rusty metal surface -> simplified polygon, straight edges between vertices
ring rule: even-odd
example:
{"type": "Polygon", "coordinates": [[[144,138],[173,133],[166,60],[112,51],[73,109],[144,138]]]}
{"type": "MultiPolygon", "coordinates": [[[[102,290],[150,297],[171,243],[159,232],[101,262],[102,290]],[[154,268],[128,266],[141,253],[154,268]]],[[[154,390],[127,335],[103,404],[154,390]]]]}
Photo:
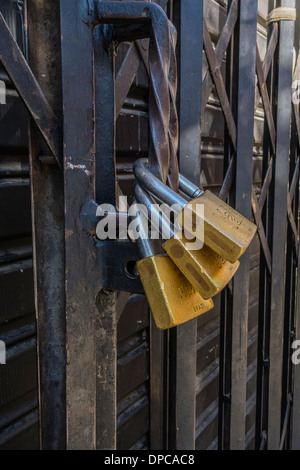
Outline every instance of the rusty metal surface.
{"type": "MultiPolygon", "coordinates": [[[[35,304],[37,323],[39,393],[40,443],[41,449],[64,449],[66,444],[65,411],[66,400],[65,379],[65,336],[64,245],[64,218],[63,175],[61,169],[56,165],[42,164],[39,158],[47,148],[36,128],[34,120],[30,126],[30,155],[32,218],[34,245],[34,264],[35,304]]],[[[61,90],[60,45],[56,39],[59,34],[59,19],[56,12],[59,4],[57,0],[42,4],[34,0],[29,0],[27,4],[28,24],[29,64],[31,68],[55,114],[56,121],[61,127],[62,117],[61,90]],[[40,43],[40,49],[32,46],[36,43],[40,43]]],[[[61,146],[56,149],[56,156],[61,155],[62,151],[61,146]]],[[[43,107],[37,109],[43,116],[43,107]]],[[[30,82],[26,83],[29,89],[30,82]]]]}
{"type": "MultiPolygon", "coordinates": [[[[248,110],[254,108],[255,90],[255,47],[257,35],[257,1],[247,2],[242,1],[239,10],[239,28],[236,40],[238,41],[238,67],[236,101],[236,124],[237,128],[236,153],[235,197],[234,208],[246,218],[251,219],[252,171],[254,135],[249,132],[249,128],[254,129],[254,113],[249,117],[248,110]]],[[[248,363],[249,310],[250,262],[250,252],[249,248],[240,259],[240,267],[232,282],[232,291],[233,295],[232,306],[232,339],[231,394],[231,415],[230,450],[244,450],[246,446],[247,395],[248,363]]]]}
{"type": "Polygon", "coordinates": [[[83,203],[94,198],[95,184],[94,170],[95,156],[94,123],[94,99],[91,85],[93,77],[93,63],[92,36],[89,24],[95,17],[85,1],[74,2],[65,0],[60,6],[61,30],[64,39],[62,43],[62,65],[64,120],[64,172],[66,277],[65,292],[67,357],[66,378],[67,402],[66,420],[68,449],[77,449],[114,448],[116,436],[116,386],[115,382],[116,346],[113,341],[116,322],[113,312],[107,318],[101,306],[105,304],[112,310],[115,300],[115,293],[103,293],[106,298],[99,297],[100,286],[93,239],[85,232],[80,230],[80,211],[83,203]],[[82,57],[79,65],[72,60],[75,48],[82,57]],[[100,414],[104,402],[107,415],[100,414]]]}

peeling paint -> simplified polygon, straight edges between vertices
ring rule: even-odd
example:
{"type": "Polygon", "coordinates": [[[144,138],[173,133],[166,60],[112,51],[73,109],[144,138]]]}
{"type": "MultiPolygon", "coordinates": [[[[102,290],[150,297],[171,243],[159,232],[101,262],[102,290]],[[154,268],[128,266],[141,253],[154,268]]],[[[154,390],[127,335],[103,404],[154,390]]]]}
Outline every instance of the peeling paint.
{"type": "Polygon", "coordinates": [[[73,231],[72,229],[68,229],[65,231],[65,235],[66,239],[70,239],[68,238],[73,235],[73,231]]]}
{"type": "Polygon", "coordinates": [[[86,169],[86,165],[82,165],[78,164],[79,165],[73,165],[72,163],[68,162],[67,163],[67,169],[79,169],[84,171],[87,175],[91,175],[91,171],[90,171],[86,169]]]}

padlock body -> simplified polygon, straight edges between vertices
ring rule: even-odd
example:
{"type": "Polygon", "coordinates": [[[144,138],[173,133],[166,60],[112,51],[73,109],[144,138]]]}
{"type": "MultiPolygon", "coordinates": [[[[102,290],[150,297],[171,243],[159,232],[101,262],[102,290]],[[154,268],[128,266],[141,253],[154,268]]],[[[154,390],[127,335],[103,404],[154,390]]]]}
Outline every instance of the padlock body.
{"type": "Polygon", "coordinates": [[[212,309],[214,305],[212,299],[204,300],[167,255],[155,255],[141,260],[137,262],[137,269],[140,276],[151,311],[157,328],[163,330],[176,326],[194,318],[212,309]]]}
{"type": "Polygon", "coordinates": [[[186,239],[183,232],[177,232],[173,237],[165,242],[163,246],[165,250],[173,261],[184,275],[204,299],[208,299],[216,295],[226,286],[237,270],[239,266],[239,260],[232,264],[205,244],[201,250],[190,249],[190,240],[186,239]]]}
{"type": "Polygon", "coordinates": [[[188,230],[192,227],[192,232],[195,236],[214,251],[232,263],[233,263],[245,252],[253,238],[257,229],[256,225],[243,216],[208,190],[206,190],[202,195],[188,203],[185,207],[182,214],[177,217],[176,221],[178,225],[188,230]],[[197,210],[197,205],[204,204],[204,216],[202,211],[197,210]]]}

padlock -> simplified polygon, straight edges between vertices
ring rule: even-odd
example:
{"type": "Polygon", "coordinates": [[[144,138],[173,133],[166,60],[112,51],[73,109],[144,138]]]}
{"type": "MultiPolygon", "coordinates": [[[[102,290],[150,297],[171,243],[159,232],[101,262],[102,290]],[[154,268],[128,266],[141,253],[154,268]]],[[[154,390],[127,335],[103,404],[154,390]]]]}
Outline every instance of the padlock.
{"type": "Polygon", "coordinates": [[[200,250],[193,250],[189,249],[191,242],[184,235],[183,231],[174,231],[171,226],[169,221],[166,217],[153,202],[149,195],[137,183],[135,191],[138,202],[144,205],[149,215],[151,210],[151,219],[158,230],[170,237],[163,245],[166,252],[184,275],[204,299],[208,299],[216,295],[226,286],[237,270],[240,264],[238,260],[232,264],[205,244],[200,250]]]}
{"type": "Polygon", "coordinates": [[[136,268],[139,275],[157,328],[162,330],[177,326],[198,316],[212,309],[214,305],[212,299],[204,300],[201,296],[194,288],[168,256],[164,254],[154,254],[152,241],[148,237],[148,228],[145,219],[145,215],[139,214],[138,216],[139,230],[139,236],[138,241],[140,252],[144,259],[137,261],[136,268]]]}
{"type": "Polygon", "coordinates": [[[257,229],[256,225],[243,216],[208,190],[202,191],[197,188],[197,197],[189,202],[181,196],[173,191],[152,174],[147,167],[147,159],[138,159],[134,165],[134,173],[140,185],[161,201],[171,205],[175,204],[181,209],[181,213],[177,216],[176,221],[183,229],[184,231],[188,231],[214,251],[230,262],[235,263],[248,247],[252,240],[255,234],[257,229]],[[199,211],[199,205],[204,205],[204,211],[199,211]]]}

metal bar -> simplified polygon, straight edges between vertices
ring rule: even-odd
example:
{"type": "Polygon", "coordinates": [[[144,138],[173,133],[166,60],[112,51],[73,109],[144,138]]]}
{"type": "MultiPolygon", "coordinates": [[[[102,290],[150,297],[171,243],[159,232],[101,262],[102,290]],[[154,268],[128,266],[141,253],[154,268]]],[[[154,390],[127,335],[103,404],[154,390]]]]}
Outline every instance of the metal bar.
{"type": "Polygon", "coordinates": [[[269,162],[266,174],[264,178],[263,186],[262,186],[258,201],[258,205],[261,212],[262,211],[269,190],[273,175],[273,158],[272,156],[269,162]]]}
{"type": "MultiPolygon", "coordinates": [[[[293,105],[294,118],[295,118],[297,134],[298,138],[298,142],[300,143],[300,128],[299,103],[297,103],[297,100],[294,100],[293,105]]],[[[294,82],[297,80],[299,80],[300,74],[300,50],[298,54],[296,66],[294,71],[293,82],[294,82]]]]}
{"type": "MultiPolygon", "coordinates": [[[[180,51],[179,74],[180,90],[179,123],[180,140],[179,149],[179,166],[182,174],[199,186],[200,182],[200,138],[201,99],[202,91],[200,86],[202,79],[202,32],[203,2],[196,2],[192,0],[185,0],[180,3],[180,51]]],[[[196,407],[195,387],[196,369],[196,344],[197,320],[192,320],[170,332],[170,406],[171,410],[170,417],[170,427],[173,431],[170,437],[169,445],[171,449],[195,449],[196,407]]]]}
{"type": "MultiPolygon", "coordinates": [[[[44,154],[46,146],[32,120],[30,127],[30,159],[33,237],[35,300],[37,323],[39,398],[40,422],[40,445],[42,449],[65,449],[66,443],[65,353],[64,267],[64,220],[63,173],[56,165],[42,165],[39,157],[44,154]]],[[[59,0],[42,2],[38,0],[27,0],[28,36],[30,51],[29,63],[32,71],[44,90],[46,97],[57,117],[57,122],[61,125],[62,119],[61,86],[60,41],[59,0]],[[33,47],[38,43],[40,48],[33,47]],[[43,28],[39,28],[42,21],[43,28]]],[[[62,155],[62,148],[57,148],[58,153],[62,155]]]]}
{"type": "MultiPolygon", "coordinates": [[[[177,190],[176,183],[173,179],[174,175],[168,174],[170,163],[170,153],[168,135],[168,125],[170,118],[169,84],[168,77],[170,62],[170,33],[168,20],[162,9],[152,2],[106,2],[96,1],[97,14],[98,18],[94,24],[101,23],[117,23],[140,22],[149,27],[149,22],[151,22],[150,32],[149,55],[149,69],[150,73],[149,94],[149,126],[150,130],[149,157],[149,164],[151,171],[163,181],[166,182],[168,177],[169,184],[177,190]]],[[[141,37],[145,37],[149,36],[148,30],[143,33],[140,30],[141,37]]],[[[123,34],[122,40],[129,39],[130,34],[126,39],[123,34]]]]}
{"type": "Polygon", "coordinates": [[[272,112],[272,110],[267,90],[266,85],[262,63],[260,58],[258,46],[256,46],[256,69],[258,81],[258,84],[263,103],[267,123],[273,152],[275,151],[275,135],[276,135],[274,122],[272,112]]]}
{"type": "Polygon", "coordinates": [[[13,83],[34,121],[38,127],[45,141],[56,159],[59,166],[61,166],[61,132],[55,115],[38,82],[34,76],[25,58],[14,39],[1,13],[0,14],[0,35],[1,39],[0,50],[0,61],[3,65],[10,79],[13,83]]]}
{"type": "Polygon", "coordinates": [[[252,207],[255,220],[256,224],[258,228],[258,234],[260,239],[261,245],[265,258],[266,263],[269,271],[271,274],[271,255],[265,233],[261,216],[261,214],[254,191],[252,191],[252,207]]]}
{"type": "MultiPolygon", "coordinates": [[[[295,230],[291,229],[291,224],[288,228],[287,249],[287,262],[286,303],[285,333],[284,352],[284,358],[285,366],[284,368],[283,393],[292,391],[293,397],[297,400],[298,384],[299,376],[297,371],[298,367],[293,362],[291,356],[293,352],[293,341],[297,338],[298,328],[298,284],[299,268],[298,270],[299,250],[299,170],[299,106],[293,102],[290,151],[290,183],[287,203],[291,218],[295,230]],[[292,248],[294,243],[295,249],[292,248]]],[[[297,423],[297,412],[297,403],[292,403],[292,409],[287,420],[286,442],[285,449],[297,449],[297,423]]],[[[296,24],[295,35],[295,44],[296,52],[299,48],[299,25],[296,24]]],[[[298,55],[297,64],[294,71],[293,82],[299,78],[299,53],[298,55]]],[[[300,6],[298,1],[298,15],[300,6]]],[[[285,420],[283,427],[285,430],[285,420]]]]}
{"type": "MultiPolygon", "coordinates": [[[[95,156],[94,94],[93,89],[93,45],[91,24],[95,18],[91,3],[84,0],[75,1],[65,0],[61,2],[62,66],[63,78],[65,197],[65,242],[66,264],[66,323],[67,345],[67,449],[113,449],[116,445],[116,293],[99,290],[100,269],[97,264],[95,245],[93,239],[81,228],[80,215],[81,208],[85,201],[95,198],[95,178],[94,174],[95,156]],[[74,53],[81,60],[74,60],[74,53]]],[[[110,114],[114,113],[111,105],[110,114]]]]}
{"type": "Polygon", "coordinates": [[[297,185],[299,177],[299,158],[298,156],[296,162],[292,179],[290,186],[289,194],[291,202],[292,202],[294,198],[297,185]]]}
{"type": "Polygon", "coordinates": [[[116,116],[118,116],[124,103],[134,79],[141,62],[141,60],[136,47],[133,42],[128,50],[128,51],[120,69],[116,78],[115,88],[116,106],[116,116]]]}
{"type": "MultiPolygon", "coordinates": [[[[294,367],[293,388],[293,397],[292,420],[292,431],[291,448],[294,450],[300,450],[300,409],[299,405],[300,389],[300,369],[297,365],[294,367]]],[[[300,330],[300,275],[299,277],[300,269],[300,256],[298,256],[297,271],[297,276],[295,288],[296,292],[294,320],[295,332],[295,338],[299,338],[300,330]]]]}
{"type": "Polygon", "coordinates": [[[292,230],[294,235],[294,239],[296,254],[297,257],[298,255],[298,241],[299,236],[298,235],[298,231],[295,220],[291,205],[291,202],[289,192],[287,195],[287,205],[288,219],[292,230]]]}
{"type": "Polygon", "coordinates": [[[199,155],[201,151],[200,147],[201,143],[200,134],[201,98],[202,64],[202,28],[203,6],[201,1],[197,6],[192,0],[181,2],[180,47],[180,70],[179,68],[180,98],[180,133],[179,164],[182,174],[192,181],[198,186],[200,185],[200,174],[201,168],[199,155]],[[185,53],[188,49],[189,53],[185,53]]]}
{"type": "Polygon", "coordinates": [[[179,174],[178,153],[179,133],[178,116],[176,103],[177,91],[177,65],[176,54],[177,32],[174,26],[169,22],[170,38],[170,63],[168,77],[168,84],[170,100],[170,115],[168,135],[170,154],[170,159],[167,183],[176,191],[178,191],[179,185],[179,174]]]}
{"type": "Polygon", "coordinates": [[[281,437],[279,446],[279,450],[282,450],[286,439],[287,432],[289,419],[291,410],[292,402],[292,397],[291,393],[289,393],[287,398],[287,402],[285,415],[283,427],[281,437]]]}
{"type": "Polygon", "coordinates": [[[220,69],[220,65],[217,61],[210,36],[206,24],[203,20],[203,41],[207,58],[210,68],[211,73],[217,92],[220,102],[223,114],[227,125],[233,148],[235,148],[236,144],[236,127],[228,98],[223,80],[220,69]]]}
{"type": "Polygon", "coordinates": [[[166,396],[167,385],[166,380],[167,373],[165,360],[166,348],[166,337],[168,333],[160,331],[156,328],[151,313],[150,315],[150,339],[151,343],[150,348],[150,446],[151,450],[164,450],[167,446],[167,431],[166,421],[167,417],[166,396]]]}
{"type": "MultiPolygon", "coordinates": [[[[220,355],[219,378],[219,398],[218,402],[219,406],[218,427],[218,450],[226,450],[230,448],[230,418],[231,396],[231,379],[232,331],[232,284],[231,282],[221,294],[220,317],[220,355]]],[[[224,181],[218,196],[230,203],[235,201],[228,197],[235,174],[235,156],[234,156],[227,127],[224,125],[224,181]]],[[[235,75],[232,74],[234,57],[238,56],[236,49],[236,42],[235,40],[238,24],[237,21],[228,47],[226,53],[226,74],[225,78],[226,90],[230,103],[233,104],[233,90],[236,89],[236,83],[234,83],[235,75]]],[[[232,0],[227,3],[227,12],[231,5],[232,0]]]]}
{"type": "MultiPolygon", "coordinates": [[[[231,4],[228,13],[225,24],[223,28],[215,49],[215,54],[220,67],[228,46],[237,20],[238,14],[238,0],[234,0],[231,4]]],[[[213,82],[210,73],[208,69],[203,80],[202,85],[203,92],[202,93],[202,106],[201,115],[203,116],[209,97],[213,88],[213,82]]]]}
{"type": "MultiPolygon", "coordinates": [[[[276,155],[274,177],[273,237],[272,250],[271,304],[270,316],[271,320],[270,329],[270,360],[269,383],[268,430],[268,449],[278,449],[281,431],[282,370],[283,350],[283,339],[285,265],[285,256],[287,229],[287,185],[289,176],[288,171],[291,107],[292,69],[292,49],[294,41],[294,22],[281,20],[279,30],[278,69],[278,87],[276,117],[276,155]]],[[[281,6],[295,7],[295,0],[282,0],[281,6]]]]}
{"type": "Polygon", "coordinates": [[[96,202],[99,204],[107,203],[116,207],[117,203],[116,168],[116,155],[115,148],[116,130],[115,91],[115,48],[114,44],[110,39],[112,33],[111,26],[107,25],[96,25],[93,31],[94,59],[95,89],[95,124],[96,164],[95,168],[96,176],[96,202]]]}
{"type": "MultiPolygon", "coordinates": [[[[264,60],[262,65],[264,81],[266,81],[268,76],[268,75],[274,55],[277,46],[278,40],[278,25],[279,24],[275,23],[269,40],[268,45],[267,51],[265,55],[264,60]]],[[[255,94],[255,112],[257,108],[259,103],[260,97],[260,91],[258,86],[257,86],[255,94]]]]}
{"type": "MultiPolygon", "coordinates": [[[[260,79],[265,81],[269,71],[272,58],[277,44],[278,38],[278,28],[275,24],[273,31],[265,58],[264,62],[262,65],[259,58],[257,60],[259,61],[258,66],[260,73],[260,79]]],[[[231,187],[234,179],[235,167],[235,158],[233,157],[230,161],[221,189],[219,193],[219,197],[224,201],[227,197],[231,187]]],[[[264,200],[270,179],[266,178],[265,184],[262,190],[262,196],[260,201],[264,201],[264,200]]],[[[257,86],[256,90],[254,110],[257,108],[260,98],[260,94],[257,86]]],[[[267,105],[269,102],[267,94],[265,90],[265,85],[262,86],[262,88],[267,105]]],[[[270,121],[270,127],[272,130],[272,122],[274,127],[273,119],[269,119],[270,121]]],[[[270,171],[270,177],[272,174],[270,171]]],[[[217,54],[217,47],[216,52],[217,54]]]]}
{"type": "MultiPolygon", "coordinates": [[[[203,40],[212,78],[215,85],[225,120],[233,149],[236,151],[236,126],[231,109],[230,103],[226,91],[222,76],[220,70],[220,65],[217,60],[215,54],[208,30],[204,20],[203,27],[203,40]]],[[[227,169],[219,195],[220,199],[224,200],[227,198],[235,176],[235,171],[236,167],[235,156],[232,156],[227,169]]]]}
{"type": "Polygon", "coordinates": [[[148,59],[148,45],[146,46],[146,40],[137,40],[132,43],[128,51],[120,69],[116,78],[115,85],[115,99],[116,117],[118,117],[125,100],[135,77],[141,62],[143,62],[149,74],[148,59]]]}
{"type": "MultiPolygon", "coordinates": [[[[289,223],[287,229],[286,267],[285,294],[284,340],[283,345],[283,368],[282,391],[283,398],[282,401],[282,416],[283,426],[281,439],[279,449],[289,449],[290,445],[290,409],[287,413],[287,408],[289,408],[289,401],[291,397],[290,390],[293,390],[293,366],[291,358],[292,347],[292,343],[294,339],[294,320],[296,269],[296,262],[298,255],[298,234],[293,211],[297,214],[298,210],[296,199],[292,207],[289,192],[288,190],[287,206],[289,223]],[[287,407],[283,397],[287,397],[287,407]],[[284,416],[284,407],[286,407],[286,411],[284,416]]],[[[293,172],[295,165],[295,144],[297,140],[297,135],[293,131],[295,121],[292,117],[289,166],[290,182],[292,179],[293,172]]]]}
{"type": "MultiPolygon", "coordinates": [[[[252,176],[252,158],[254,138],[254,114],[249,115],[249,110],[254,109],[255,87],[255,53],[257,18],[257,1],[248,2],[244,0],[240,1],[239,19],[239,59],[238,64],[239,68],[237,96],[237,125],[236,158],[235,209],[248,218],[251,218],[252,176]]],[[[250,257],[248,249],[240,260],[240,267],[233,281],[232,344],[231,389],[231,410],[230,449],[245,449],[246,428],[247,380],[248,321],[249,284],[250,268],[250,257]]]]}
{"type": "Polygon", "coordinates": [[[259,450],[264,450],[265,447],[267,442],[267,435],[266,431],[263,431],[261,435],[261,438],[259,450]]]}
{"type": "Polygon", "coordinates": [[[236,163],[235,156],[232,156],[229,163],[220,191],[218,195],[219,199],[226,200],[227,198],[233,182],[234,180],[236,163]]]}
{"type": "MultiPolygon", "coordinates": [[[[179,183],[178,178],[179,169],[178,164],[178,117],[176,105],[177,81],[177,67],[176,52],[177,32],[174,26],[169,22],[170,36],[170,65],[168,79],[170,102],[170,119],[169,123],[168,136],[170,152],[170,159],[168,175],[168,184],[177,192],[179,183]]],[[[141,44],[141,41],[135,41],[136,47],[141,57],[141,59],[151,80],[151,75],[148,60],[146,53],[147,48],[141,44]]]]}
{"type": "MultiPolygon", "coordinates": [[[[270,324],[270,274],[261,246],[260,251],[259,295],[258,336],[257,354],[256,417],[256,448],[261,448],[261,435],[265,436],[263,446],[266,446],[268,419],[268,384],[269,362],[269,346],[270,324]]],[[[264,123],[263,148],[263,166],[264,182],[259,202],[259,206],[269,248],[272,241],[272,218],[268,216],[272,210],[273,187],[272,183],[274,159],[270,150],[270,142],[266,119],[264,123]]],[[[273,90],[275,67],[275,56],[274,54],[269,73],[266,79],[266,83],[273,110],[275,106],[275,94],[273,90]]],[[[269,28],[267,31],[268,45],[272,38],[274,29],[269,28]]],[[[275,5],[273,0],[268,6],[269,12],[273,9],[275,5]]]]}

